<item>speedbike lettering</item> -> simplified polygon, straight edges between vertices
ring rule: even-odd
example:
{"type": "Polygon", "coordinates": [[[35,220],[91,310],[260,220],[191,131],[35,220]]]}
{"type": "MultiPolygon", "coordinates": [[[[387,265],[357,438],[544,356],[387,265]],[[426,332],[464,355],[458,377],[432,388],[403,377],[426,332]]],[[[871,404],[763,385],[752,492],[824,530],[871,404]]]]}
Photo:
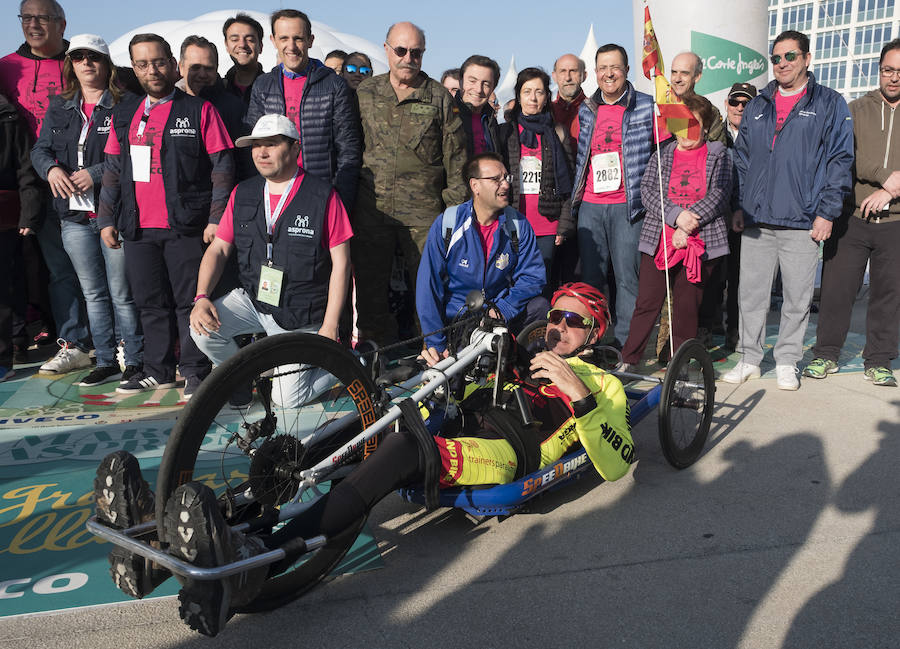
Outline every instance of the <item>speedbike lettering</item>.
{"type": "Polygon", "coordinates": [[[560,461],[551,466],[548,470],[533,478],[527,478],[523,484],[522,496],[526,496],[534,493],[554,481],[568,476],[586,463],[588,460],[586,453],[581,453],[577,456],[564,462],[560,461]]]}

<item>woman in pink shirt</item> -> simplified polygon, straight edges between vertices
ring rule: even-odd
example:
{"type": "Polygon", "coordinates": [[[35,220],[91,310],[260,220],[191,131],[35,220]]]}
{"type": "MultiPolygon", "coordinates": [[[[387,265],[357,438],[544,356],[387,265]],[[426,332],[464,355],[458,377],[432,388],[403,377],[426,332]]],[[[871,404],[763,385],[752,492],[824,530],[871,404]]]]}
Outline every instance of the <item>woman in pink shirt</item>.
{"type": "Polygon", "coordinates": [[[624,363],[633,365],[639,362],[666,297],[666,266],[672,293],[672,332],[675,350],[687,340],[696,336],[699,307],[703,296],[703,286],[720,257],[728,254],[726,219],[728,213],[732,182],[732,163],[724,144],[706,141],[707,133],[716,116],[711,103],[700,95],[688,95],[683,100],[699,124],[699,128],[664,145],[659,153],[653,152],[642,179],[641,196],[646,211],[639,242],[641,257],[638,295],[627,338],[622,351],[624,363]],[[663,190],[661,197],[659,177],[660,159],[663,190]]]}
{"type": "Polygon", "coordinates": [[[549,76],[542,69],[531,67],[522,70],[518,75],[515,90],[515,103],[509,120],[501,126],[499,151],[513,179],[510,185],[510,205],[524,215],[533,228],[545,266],[548,283],[544,291],[551,294],[554,288],[550,283],[551,270],[556,247],[575,234],[575,224],[571,209],[572,177],[573,159],[565,127],[554,122],[550,106],[549,76]]]}

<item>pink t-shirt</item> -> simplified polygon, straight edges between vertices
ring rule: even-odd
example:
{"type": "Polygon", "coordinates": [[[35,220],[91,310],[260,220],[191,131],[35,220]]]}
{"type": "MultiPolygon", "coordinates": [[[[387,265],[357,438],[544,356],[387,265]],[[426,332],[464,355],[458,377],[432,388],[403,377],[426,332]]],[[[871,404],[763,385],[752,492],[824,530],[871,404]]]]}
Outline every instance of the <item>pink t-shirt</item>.
{"type": "Polygon", "coordinates": [[[17,53],[12,53],[0,59],[0,91],[17,109],[26,120],[35,138],[39,135],[41,124],[48,108],[50,98],[60,93],[64,87],[62,73],[63,61],[54,59],[35,59],[23,57],[17,53]]]}
{"type": "Polygon", "coordinates": [[[703,198],[706,194],[707,186],[706,178],[707,146],[705,142],[701,147],[693,150],[683,151],[676,148],[673,155],[673,164],[668,189],[668,198],[681,207],[686,208],[703,198]]]}
{"type": "MultiPolygon", "coordinates": [[[[524,194],[526,178],[521,177],[516,181],[520,183],[520,192],[519,211],[526,216],[536,236],[556,235],[557,224],[539,213],[538,207],[539,197],[536,193],[524,194]]],[[[522,159],[526,157],[535,157],[540,164],[541,158],[541,135],[537,134],[537,148],[531,148],[521,145],[520,164],[522,159]]],[[[537,184],[540,185],[540,172],[538,172],[537,184]]],[[[523,129],[518,125],[520,135],[523,129]]]]}
{"type": "Polygon", "coordinates": [[[484,134],[484,130],[480,114],[472,113],[471,118],[471,122],[473,137],[473,155],[477,155],[487,150],[487,146],[484,134]]]}
{"type": "Polygon", "coordinates": [[[622,123],[626,107],[618,105],[601,105],[598,110],[596,121],[592,137],[589,166],[583,201],[594,204],[619,204],[627,202],[623,181],[622,123]],[[617,189],[598,193],[594,193],[594,185],[595,173],[593,159],[597,154],[615,153],[618,157],[618,172],[620,177],[617,189]]]}
{"type": "MultiPolygon", "coordinates": [[[[284,94],[286,110],[286,115],[297,127],[298,133],[302,133],[300,121],[300,108],[304,86],[307,80],[307,76],[298,76],[293,78],[283,75],[284,87],[284,94]]],[[[302,169],[302,146],[297,161],[302,169]]]]}
{"type": "Polygon", "coordinates": [[[478,226],[478,233],[482,244],[485,257],[485,268],[488,265],[490,256],[490,251],[493,244],[493,239],[499,224],[499,220],[494,220],[491,224],[485,225],[475,222],[478,226]]]}
{"type": "Polygon", "coordinates": [[[85,115],[90,119],[91,116],[96,105],[96,103],[89,103],[82,101],[82,110],[85,115]]]}
{"type": "MultiPolygon", "coordinates": [[[[323,247],[332,248],[350,239],[353,233],[347,213],[336,191],[332,189],[326,205],[325,230],[322,237],[323,247]]],[[[229,244],[234,244],[234,229],[233,225],[235,188],[232,192],[216,232],[216,237],[229,244]]],[[[290,204],[300,187],[304,175],[302,172],[298,177],[299,182],[295,182],[284,205],[290,204]]],[[[270,208],[274,212],[282,195],[269,194],[270,208]]]]}
{"type": "MultiPolygon", "coordinates": [[[[163,133],[172,109],[172,102],[168,101],[163,104],[154,104],[150,111],[142,136],[137,135],[144,109],[144,102],[141,102],[132,119],[129,130],[129,145],[142,145],[151,147],[150,182],[135,182],[135,192],[140,228],[169,228],[160,153],[163,133]]],[[[200,134],[208,154],[213,154],[234,147],[219,114],[207,101],[201,108],[200,134]]],[[[111,155],[121,155],[119,143],[115,136],[114,128],[111,124],[110,132],[104,152],[111,155]]]]}
{"type": "Polygon", "coordinates": [[[800,92],[793,95],[783,96],[780,90],[775,92],[776,124],[775,135],[773,138],[773,143],[783,126],[786,119],[794,107],[806,93],[807,89],[805,88],[800,92]]]}

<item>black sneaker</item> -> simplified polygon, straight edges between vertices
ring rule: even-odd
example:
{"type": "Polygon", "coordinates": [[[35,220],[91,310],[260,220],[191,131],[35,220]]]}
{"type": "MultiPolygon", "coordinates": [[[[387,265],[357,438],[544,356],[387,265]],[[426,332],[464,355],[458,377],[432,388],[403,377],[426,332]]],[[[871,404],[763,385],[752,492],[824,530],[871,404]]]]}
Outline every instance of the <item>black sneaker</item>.
{"type": "MultiPolygon", "coordinates": [[[[197,482],[190,482],[177,488],[166,504],[164,523],[169,554],[201,567],[212,567],[251,557],[267,551],[260,538],[245,535],[230,528],[221,514],[215,495],[209,487],[197,482]]],[[[191,628],[207,636],[216,636],[233,614],[231,608],[252,601],[259,592],[268,573],[268,566],[259,568],[219,580],[186,580],[179,594],[181,617],[191,628]]]]}
{"type": "Polygon", "coordinates": [[[186,377],[183,392],[185,400],[190,399],[199,387],[202,382],[201,378],[195,375],[186,377]]]}
{"type": "Polygon", "coordinates": [[[238,410],[246,410],[252,404],[253,396],[252,386],[248,384],[247,386],[238,389],[233,392],[229,398],[229,405],[231,409],[238,410]]]}
{"type": "Polygon", "coordinates": [[[121,379],[122,373],[118,366],[105,366],[103,367],[97,367],[84,377],[77,385],[83,387],[92,387],[121,379]]]}
{"type": "Polygon", "coordinates": [[[135,375],[139,374],[142,370],[141,366],[130,365],[126,365],[121,377],[120,384],[128,383],[135,375]]]}
{"type": "Polygon", "coordinates": [[[159,380],[143,371],[140,371],[132,376],[127,382],[122,381],[116,391],[118,393],[128,394],[161,389],[175,388],[177,384],[173,381],[168,381],[160,382],[159,380]]]}
{"type": "MultiPolygon", "coordinates": [[[[100,522],[117,529],[125,529],[140,523],[153,520],[155,515],[154,495],[143,478],[136,458],[126,451],[120,450],[106,456],[98,467],[94,484],[94,498],[97,518],[100,522]]],[[[109,553],[110,573],[116,586],[131,597],[142,598],[171,575],[168,571],[157,566],[143,557],[117,547],[109,553]]]]}

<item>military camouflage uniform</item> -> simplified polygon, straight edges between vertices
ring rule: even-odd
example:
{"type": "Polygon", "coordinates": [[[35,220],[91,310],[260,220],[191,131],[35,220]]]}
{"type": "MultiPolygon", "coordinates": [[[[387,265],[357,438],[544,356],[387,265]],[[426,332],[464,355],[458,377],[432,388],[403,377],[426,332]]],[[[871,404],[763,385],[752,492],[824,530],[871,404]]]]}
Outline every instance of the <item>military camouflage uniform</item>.
{"type": "Polygon", "coordinates": [[[452,97],[438,82],[426,76],[424,83],[400,103],[386,73],[363,81],[358,90],[360,113],[364,135],[364,152],[357,196],[352,215],[353,235],[351,250],[356,286],[359,336],[384,344],[397,338],[396,320],[388,308],[388,293],[394,249],[399,246],[406,259],[411,281],[411,288],[415,286],[417,269],[430,226],[447,205],[459,204],[465,200],[466,189],[461,174],[466,158],[465,136],[460,119],[452,109],[452,97]]]}

